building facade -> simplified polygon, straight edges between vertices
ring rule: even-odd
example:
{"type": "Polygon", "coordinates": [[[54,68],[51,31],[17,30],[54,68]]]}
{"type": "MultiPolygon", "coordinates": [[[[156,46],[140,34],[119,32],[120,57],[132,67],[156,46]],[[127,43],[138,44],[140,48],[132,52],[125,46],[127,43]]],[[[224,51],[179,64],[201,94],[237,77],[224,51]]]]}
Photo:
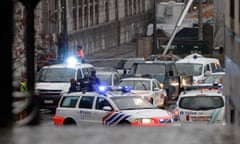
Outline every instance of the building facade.
{"type": "MultiPolygon", "coordinates": [[[[77,45],[82,45],[86,56],[92,53],[118,46],[125,43],[130,42],[136,39],[145,32],[146,26],[151,16],[153,2],[146,0],[41,0],[35,8],[35,16],[34,20],[35,24],[35,39],[36,61],[37,68],[45,64],[48,57],[59,59],[65,56],[76,55],[77,45]]],[[[15,0],[15,22],[15,38],[13,47],[14,51],[13,57],[15,62],[19,62],[15,66],[24,67],[24,59],[20,58],[24,56],[24,46],[23,42],[24,32],[24,6],[17,0],[15,0]]],[[[24,73],[24,68],[16,68],[17,73],[24,73]]]]}
{"type": "Polygon", "coordinates": [[[117,47],[121,44],[132,41],[145,31],[144,27],[146,25],[151,7],[151,2],[144,0],[60,0],[42,0],[39,6],[43,9],[42,14],[47,13],[46,12],[50,13],[51,20],[45,19],[43,22],[43,30],[47,33],[53,34],[56,36],[57,44],[57,50],[56,57],[61,57],[64,55],[74,55],[76,51],[77,45],[82,45],[86,55],[99,51],[103,49],[107,49],[113,47],[117,47]],[[67,47],[63,45],[67,41],[67,47]]]}
{"type": "Polygon", "coordinates": [[[224,81],[224,92],[227,97],[228,95],[229,102],[231,105],[231,116],[228,117],[228,120],[230,120],[235,124],[239,126],[240,124],[240,91],[239,87],[240,77],[240,4],[239,0],[225,0],[225,44],[224,48],[225,58],[225,63],[226,73],[227,75],[225,80],[224,81]]]}

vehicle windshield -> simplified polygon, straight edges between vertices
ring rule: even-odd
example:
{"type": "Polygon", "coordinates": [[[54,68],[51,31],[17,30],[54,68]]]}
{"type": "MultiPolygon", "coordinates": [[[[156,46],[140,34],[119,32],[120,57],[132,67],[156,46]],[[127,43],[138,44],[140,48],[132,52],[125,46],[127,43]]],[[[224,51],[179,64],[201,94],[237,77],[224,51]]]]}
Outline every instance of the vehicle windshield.
{"type": "Polygon", "coordinates": [[[102,73],[96,73],[96,75],[100,80],[101,84],[104,85],[109,86],[110,85],[111,87],[112,83],[112,76],[109,72],[109,74],[105,73],[106,74],[102,73]]]}
{"type": "Polygon", "coordinates": [[[47,69],[43,69],[39,71],[36,81],[39,82],[69,82],[70,79],[75,77],[75,69],[67,68],[45,68],[47,69]]]}
{"type": "Polygon", "coordinates": [[[177,70],[179,74],[185,74],[187,75],[198,76],[202,74],[203,65],[202,64],[192,63],[176,63],[177,70]]]}
{"type": "Polygon", "coordinates": [[[142,80],[122,80],[122,83],[121,81],[120,86],[126,86],[131,87],[132,90],[150,90],[150,84],[151,86],[150,81],[142,80]]]}
{"type": "Polygon", "coordinates": [[[123,97],[113,97],[111,98],[117,106],[119,109],[120,110],[128,110],[145,109],[155,109],[156,107],[144,99],[138,96],[125,96],[127,97],[121,96],[123,97]]]}
{"type": "Polygon", "coordinates": [[[138,64],[135,69],[132,69],[130,73],[137,74],[146,74],[161,75],[165,75],[166,70],[165,69],[165,65],[161,64],[151,64],[148,63],[144,64],[138,64]]]}
{"type": "Polygon", "coordinates": [[[179,103],[179,107],[181,108],[193,110],[208,110],[220,108],[224,106],[224,101],[222,97],[220,96],[194,96],[190,97],[186,97],[182,98],[181,99],[179,103]]]}

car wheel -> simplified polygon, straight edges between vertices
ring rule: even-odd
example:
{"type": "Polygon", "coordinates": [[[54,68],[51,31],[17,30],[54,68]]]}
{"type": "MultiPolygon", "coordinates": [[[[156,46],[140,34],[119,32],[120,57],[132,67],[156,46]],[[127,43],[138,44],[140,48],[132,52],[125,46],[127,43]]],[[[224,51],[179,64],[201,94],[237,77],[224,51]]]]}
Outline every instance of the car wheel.
{"type": "Polygon", "coordinates": [[[128,126],[129,128],[130,124],[128,121],[124,121],[122,122],[121,122],[117,125],[120,126],[128,126]]]}
{"type": "Polygon", "coordinates": [[[66,119],[64,122],[64,126],[76,126],[76,122],[72,119],[66,119]]]}

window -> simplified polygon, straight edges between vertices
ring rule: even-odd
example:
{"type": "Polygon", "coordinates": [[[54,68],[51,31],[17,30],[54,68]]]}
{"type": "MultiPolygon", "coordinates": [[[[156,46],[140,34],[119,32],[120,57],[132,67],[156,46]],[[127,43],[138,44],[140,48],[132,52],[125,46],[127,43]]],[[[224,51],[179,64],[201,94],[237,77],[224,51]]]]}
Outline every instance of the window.
{"type": "Polygon", "coordinates": [[[73,7],[72,5],[72,17],[73,21],[72,26],[73,26],[73,30],[76,30],[77,28],[77,12],[76,5],[77,7],[77,2],[78,1],[74,0],[72,2],[73,7]]]}
{"type": "Polygon", "coordinates": [[[75,107],[77,102],[79,98],[78,96],[72,96],[70,97],[69,95],[68,97],[64,97],[60,106],[62,107],[73,108],[75,107]]]}
{"type": "Polygon", "coordinates": [[[84,26],[87,27],[88,25],[88,1],[86,0],[84,2],[84,26]]]}
{"type": "Polygon", "coordinates": [[[83,16],[82,9],[82,0],[79,0],[78,3],[78,26],[80,30],[82,27],[83,16]]]}
{"type": "Polygon", "coordinates": [[[93,103],[94,99],[94,96],[82,96],[82,97],[79,104],[79,108],[93,109],[92,108],[93,103]]]}
{"type": "Polygon", "coordinates": [[[98,24],[99,22],[99,9],[98,0],[95,0],[95,24],[98,24]]]}
{"type": "Polygon", "coordinates": [[[94,23],[94,19],[93,12],[94,14],[93,9],[93,0],[90,0],[90,25],[93,25],[94,23]]]}
{"type": "Polygon", "coordinates": [[[129,16],[128,15],[128,1],[126,0],[125,1],[124,5],[125,3],[125,17],[129,16]]]}
{"type": "Polygon", "coordinates": [[[235,15],[234,14],[235,9],[234,6],[235,6],[234,1],[236,0],[230,0],[230,16],[233,20],[235,15]]]}
{"type": "Polygon", "coordinates": [[[96,103],[96,109],[101,110],[102,110],[104,106],[110,106],[112,108],[108,101],[103,97],[98,97],[96,103]]]}
{"type": "Polygon", "coordinates": [[[208,71],[210,71],[210,67],[208,63],[206,66],[205,64],[204,70],[204,74],[208,71]]]}
{"type": "Polygon", "coordinates": [[[107,1],[105,4],[105,22],[108,22],[109,20],[109,5],[107,1]]]}

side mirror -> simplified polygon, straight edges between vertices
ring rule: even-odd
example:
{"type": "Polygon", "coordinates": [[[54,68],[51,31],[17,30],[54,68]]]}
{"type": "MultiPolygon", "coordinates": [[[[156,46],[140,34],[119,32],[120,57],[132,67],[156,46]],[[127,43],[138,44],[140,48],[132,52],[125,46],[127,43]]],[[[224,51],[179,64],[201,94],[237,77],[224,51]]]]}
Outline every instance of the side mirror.
{"type": "Polygon", "coordinates": [[[206,76],[210,76],[211,74],[211,72],[210,71],[206,71],[204,75],[206,76]]]}
{"type": "Polygon", "coordinates": [[[104,106],[102,109],[105,111],[112,111],[112,108],[109,106],[104,106]]]}
{"type": "Polygon", "coordinates": [[[153,91],[159,91],[161,89],[157,88],[154,88],[153,91]]]}

